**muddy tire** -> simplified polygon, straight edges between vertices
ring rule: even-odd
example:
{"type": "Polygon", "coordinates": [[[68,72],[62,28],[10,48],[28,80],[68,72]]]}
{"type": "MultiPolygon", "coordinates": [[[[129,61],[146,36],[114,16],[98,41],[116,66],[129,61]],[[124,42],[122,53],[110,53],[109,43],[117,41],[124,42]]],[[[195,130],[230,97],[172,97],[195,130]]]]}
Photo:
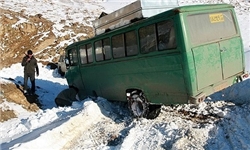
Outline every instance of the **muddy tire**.
{"type": "Polygon", "coordinates": [[[148,114],[148,104],[142,92],[138,91],[133,91],[131,94],[131,95],[128,102],[129,106],[129,108],[134,116],[135,117],[137,118],[144,117],[146,118],[148,114]]]}

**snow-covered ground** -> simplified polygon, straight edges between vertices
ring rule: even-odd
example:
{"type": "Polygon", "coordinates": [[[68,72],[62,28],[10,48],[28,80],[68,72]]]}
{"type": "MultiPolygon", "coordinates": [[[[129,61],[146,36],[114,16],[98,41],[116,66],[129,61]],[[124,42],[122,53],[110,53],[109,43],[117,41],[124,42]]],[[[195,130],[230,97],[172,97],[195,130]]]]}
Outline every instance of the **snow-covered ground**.
{"type": "MultiPolygon", "coordinates": [[[[235,85],[227,89],[210,96],[211,98],[197,106],[188,104],[171,107],[167,106],[162,107],[161,113],[155,120],[139,119],[132,119],[126,103],[110,102],[103,98],[98,98],[97,100],[87,99],[78,102],[74,102],[72,107],[55,107],[54,98],[61,90],[67,87],[65,79],[60,77],[56,70],[52,70],[45,66],[39,65],[41,74],[36,81],[40,88],[36,92],[39,96],[39,98],[44,107],[37,112],[28,112],[19,105],[5,101],[0,107],[6,109],[10,108],[15,109],[18,117],[2,123],[0,123],[1,149],[135,149],[202,149],[250,149],[250,130],[248,127],[250,124],[250,79],[235,85]]],[[[12,78],[17,82],[22,82],[23,78],[19,75],[23,70],[20,63],[12,65],[10,68],[5,68],[0,71],[1,77],[0,82],[14,82],[5,79],[12,78]]]]}
{"type": "MultiPolygon", "coordinates": [[[[37,112],[28,112],[20,106],[6,101],[0,105],[1,109],[14,109],[19,117],[0,123],[1,149],[96,149],[130,149],[134,150],[143,149],[219,149],[223,150],[228,149],[250,149],[250,79],[247,80],[210,96],[206,101],[197,106],[193,105],[163,106],[160,115],[155,120],[139,119],[133,119],[125,103],[107,101],[106,99],[100,97],[96,100],[86,99],[78,102],[74,102],[72,107],[55,107],[54,99],[59,92],[67,87],[66,79],[60,77],[56,70],[52,70],[46,66],[39,64],[40,74],[37,78],[36,83],[39,87],[36,92],[44,107],[37,112]]],[[[246,64],[247,70],[250,70],[250,37],[249,26],[250,22],[249,9],[250,3],[242,0],[238,0],[238,5],[248,8],[248,10],[242,10],[243,7],[236,7],[237,16],[239,21],[243,39],[246,58],[246,64]]],[[[37,11],[45,9],[49,9],[51,13],[55,10],[55,16],[51,17],[56,20],[56,4],[63,4],[60,8],[72,6],[76,7],[83,2],[79,0],[55,0],[53,5],[47,5],[38,9],[33,8],[44,0],[37,0],[35,5],[32,1],[21,4],[26,7],[27,11],[37,11]]],[[[23,82],[23,69],[20,63],[13,65],[9,68],[0,69],[0,83],[14,82],[5,79],[11,78],[18,82],[23,82]]],[[[97,3],[109,9],[119,8],[129,3],[124,1],[120,2],[110,1],[106,1],[97,3]]],[[[197,3],[207,3],[206,0],[189,1],[181,0],[178,4],[183,5],[197,3]]],[[[8,6],[13,5],[14,8],[19,6],[15,5],[13,0],[8,6]]],[[[91,9],[89,4],[83,7],[91,9]]],[[[74,18],[73,12],[71,17],[74,18]]]]}

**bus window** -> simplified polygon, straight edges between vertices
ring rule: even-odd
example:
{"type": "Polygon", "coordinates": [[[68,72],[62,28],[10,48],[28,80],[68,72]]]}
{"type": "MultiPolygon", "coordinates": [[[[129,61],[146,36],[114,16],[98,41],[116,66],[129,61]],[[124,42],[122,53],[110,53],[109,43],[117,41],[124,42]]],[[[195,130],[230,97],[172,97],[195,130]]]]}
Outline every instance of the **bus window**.
{"type": "Polygon", "coordinates": [[[69,58],[68,56],[69,60],[69,65],[72,65],[73,63],[73,59],[71,51],[69,49],[69,55],[68,53],[69,58]]]}
{"type": "Polygon", "coordinates": [[[81,60],[81,64],[85,64],[93,62],[92,53],[92,48],[90,43],[89,45],[88,43],[87,48],[86,50],[86,45],[80,47],[80,54],[81,60]]]}
{"type": "Polygon", "coordinates": [[[77,53],[76,49],[73,49],[69,50],[69,55],[70,65],[73,66],[77,65],[78,61],[77,60],[77,53]]]}
{"type": "Polygon", "coordinates": [[[151,52],[156,51],[156,38],[155,25],[153,25],[155,24],[144,27],[140,29],[139,30],[140,44],[142,54],[143,53],[147,53],[151,52]]]}
{"type": "Polygon", "coordinates": [[[125,33],[125,37],[126,51],[127,56],[129,56],[136,55],[138,52],[137,42],[136,33],[135,31],[133,31],[125,33]]]}
{"type": "Polygon", "coordinates": [[[173,21],[171,20],[167,20],[169,21],[165,21],[158,23],[157,24],[157,32],[158,42],[157,40],[158,45],[158,49],[160,50],[164,50],[169,49],[176,48],[177,44],[176,46],[175,33],[173,23],[173,21]]]}
{"type": "Polygon", "coordinates": [[[82,46],[81,45],[80,50],[81,64],[87,64],[88,60],[87,62],[87,57],[86,50],[85,46],[82,46]]]}
{"type": "Polygon", "coordinates": [[[96,56],[96,61],[103,61],[104,59],[104,57],[102,47],[102,41],[100,40],[96,42],[95,43],[95,56],[96,54],[95,58],[96,56]]]}
{"type": "Polygon", "coordinates": [[[191,15],[187,17],[188,26],[190,38],[191,43],[195,45],[196,45],[217,40],[221,40],[221,39],[235,35],[237,33],[234,19],[233,18],[231,11],[222,11],[224,12],[212,13],[206,13],[191,15]]]}
{"type": "Polygon", "coordinates": [[[105,60],[107,60],[111,59],[111,53],[110,40],[111,39],[107,38],[103,40],[103,51],[105,60]]]}
{"type": "Polygon", "coordinates": [[[114,36],[112,38],[112,46],[113,54],[114,58],[118,58],[125,57],[125,51],[124,42],[124,38],[123,34],[118,35],[114,36]]]}
{"type": "Polygon", "coordinates": [[[93,62],[92,49],[92,45],[91,44],[87,44],[87,53],[88,63],[92,63],[93,62]]]}
{"type": "Polygon", "coordinates": [[[107,60],[111,59],[111,55],[110,42],[109,38],[108,38],[95,42],[95,47],[96,61],[100,61],[107,60]]]}

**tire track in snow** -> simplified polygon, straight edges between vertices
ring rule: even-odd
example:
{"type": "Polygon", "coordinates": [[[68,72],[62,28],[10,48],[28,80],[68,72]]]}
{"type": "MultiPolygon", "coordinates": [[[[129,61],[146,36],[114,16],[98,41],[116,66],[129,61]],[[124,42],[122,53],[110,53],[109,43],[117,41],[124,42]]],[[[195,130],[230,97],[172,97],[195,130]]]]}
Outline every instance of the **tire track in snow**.
{"type": "Polygon", "coordinates": [[[85,107],[85,109],[84,109],[76,115],[72,117],[68,120],[62,124],[46,132],[42,133],[32,140],[27,143],[23,143],[17,144],[12,148],[19,149],[36,149],[39,144],[39,149],[54,149],[62,148],[66,147],[71,144],[71,141],[80,136],[79,134],[84,132],[85,131],[94,123],[99,120],[103,116],[98,107],[93,101],[88,101],[84,103],[85,107]],[[47,141],[41,144],[41,139],[45,139],[47,141]],[[95,112],[92,111],[95,110],[95,112]],[[89,121],[84,121],[87,120],[89,121]]]}
{"type": "Polygon", "coordinates": [[[123,141],[124,137],[126,137],[128,132],[133,126],[131,123],[133,119],[128,110],[126,103],[120,102],[111,102],[101,98],[96,99],[95,101],[101,111],[102,115],[102,117],[97,121],[92,124],[88,129],[83,132],[79,133],[82,135],[80,137],[76,137],[76,139],[70,143],[71,144],[67,147],[63,147],[65,148],[74,150],[75,149],[82,149],[84,146],[84,149],[94,150],[99,149],[104,149],[107,147],[119,146],[123,141]]]}

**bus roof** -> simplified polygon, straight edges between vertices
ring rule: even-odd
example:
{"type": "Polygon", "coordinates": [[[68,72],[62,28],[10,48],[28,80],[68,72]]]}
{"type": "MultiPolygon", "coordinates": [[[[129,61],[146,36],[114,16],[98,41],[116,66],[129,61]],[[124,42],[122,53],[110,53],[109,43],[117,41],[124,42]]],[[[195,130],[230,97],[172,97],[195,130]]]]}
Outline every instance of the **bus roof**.
{"type": "Polygon", "coordinates": [[[202,5],[193,5],[183,6],[176,8],[172,9],[172,10],[180,12],[180,13],[185,12],[197,11],[204,10],[211,10],[211,8],[214,9],[229,8],[233,8],[233,6],[229,4],[202,4],[204,5],[200,4],[202,5]]]}
{"type": "MultiPolygon", "coordinates": [[[[175,8],[172,9],[159,14],[142,20],[139,22],[142,23],[148,21],[157,17],[158,18],[162,17],[162,15],[167,16],[171,16],[175,15],[179,13],[189,12],[198,11],[207,10],[211,10],[212,7],[213,11],[215,9],[220,9],[231,8],[235,8],[232,5],[228,4],[205,4],[201,5],[193,5],[183,6],[175,8]]],[[[81,43],[83,43],[87,44],[93,40],[93,39],[97,39],[101,37],[106,34],[113,33],[121,29],[124,29],[128,27],[129,26],[136,26],[138,22],[134,22],[136,23],[129,24],[125,26],[112,30],[108,32],[103,33],[99,35],[97,35],[91,38],[81,41],[76,42],[69,45],[66,49],[73,47],[81,43]]]]}

